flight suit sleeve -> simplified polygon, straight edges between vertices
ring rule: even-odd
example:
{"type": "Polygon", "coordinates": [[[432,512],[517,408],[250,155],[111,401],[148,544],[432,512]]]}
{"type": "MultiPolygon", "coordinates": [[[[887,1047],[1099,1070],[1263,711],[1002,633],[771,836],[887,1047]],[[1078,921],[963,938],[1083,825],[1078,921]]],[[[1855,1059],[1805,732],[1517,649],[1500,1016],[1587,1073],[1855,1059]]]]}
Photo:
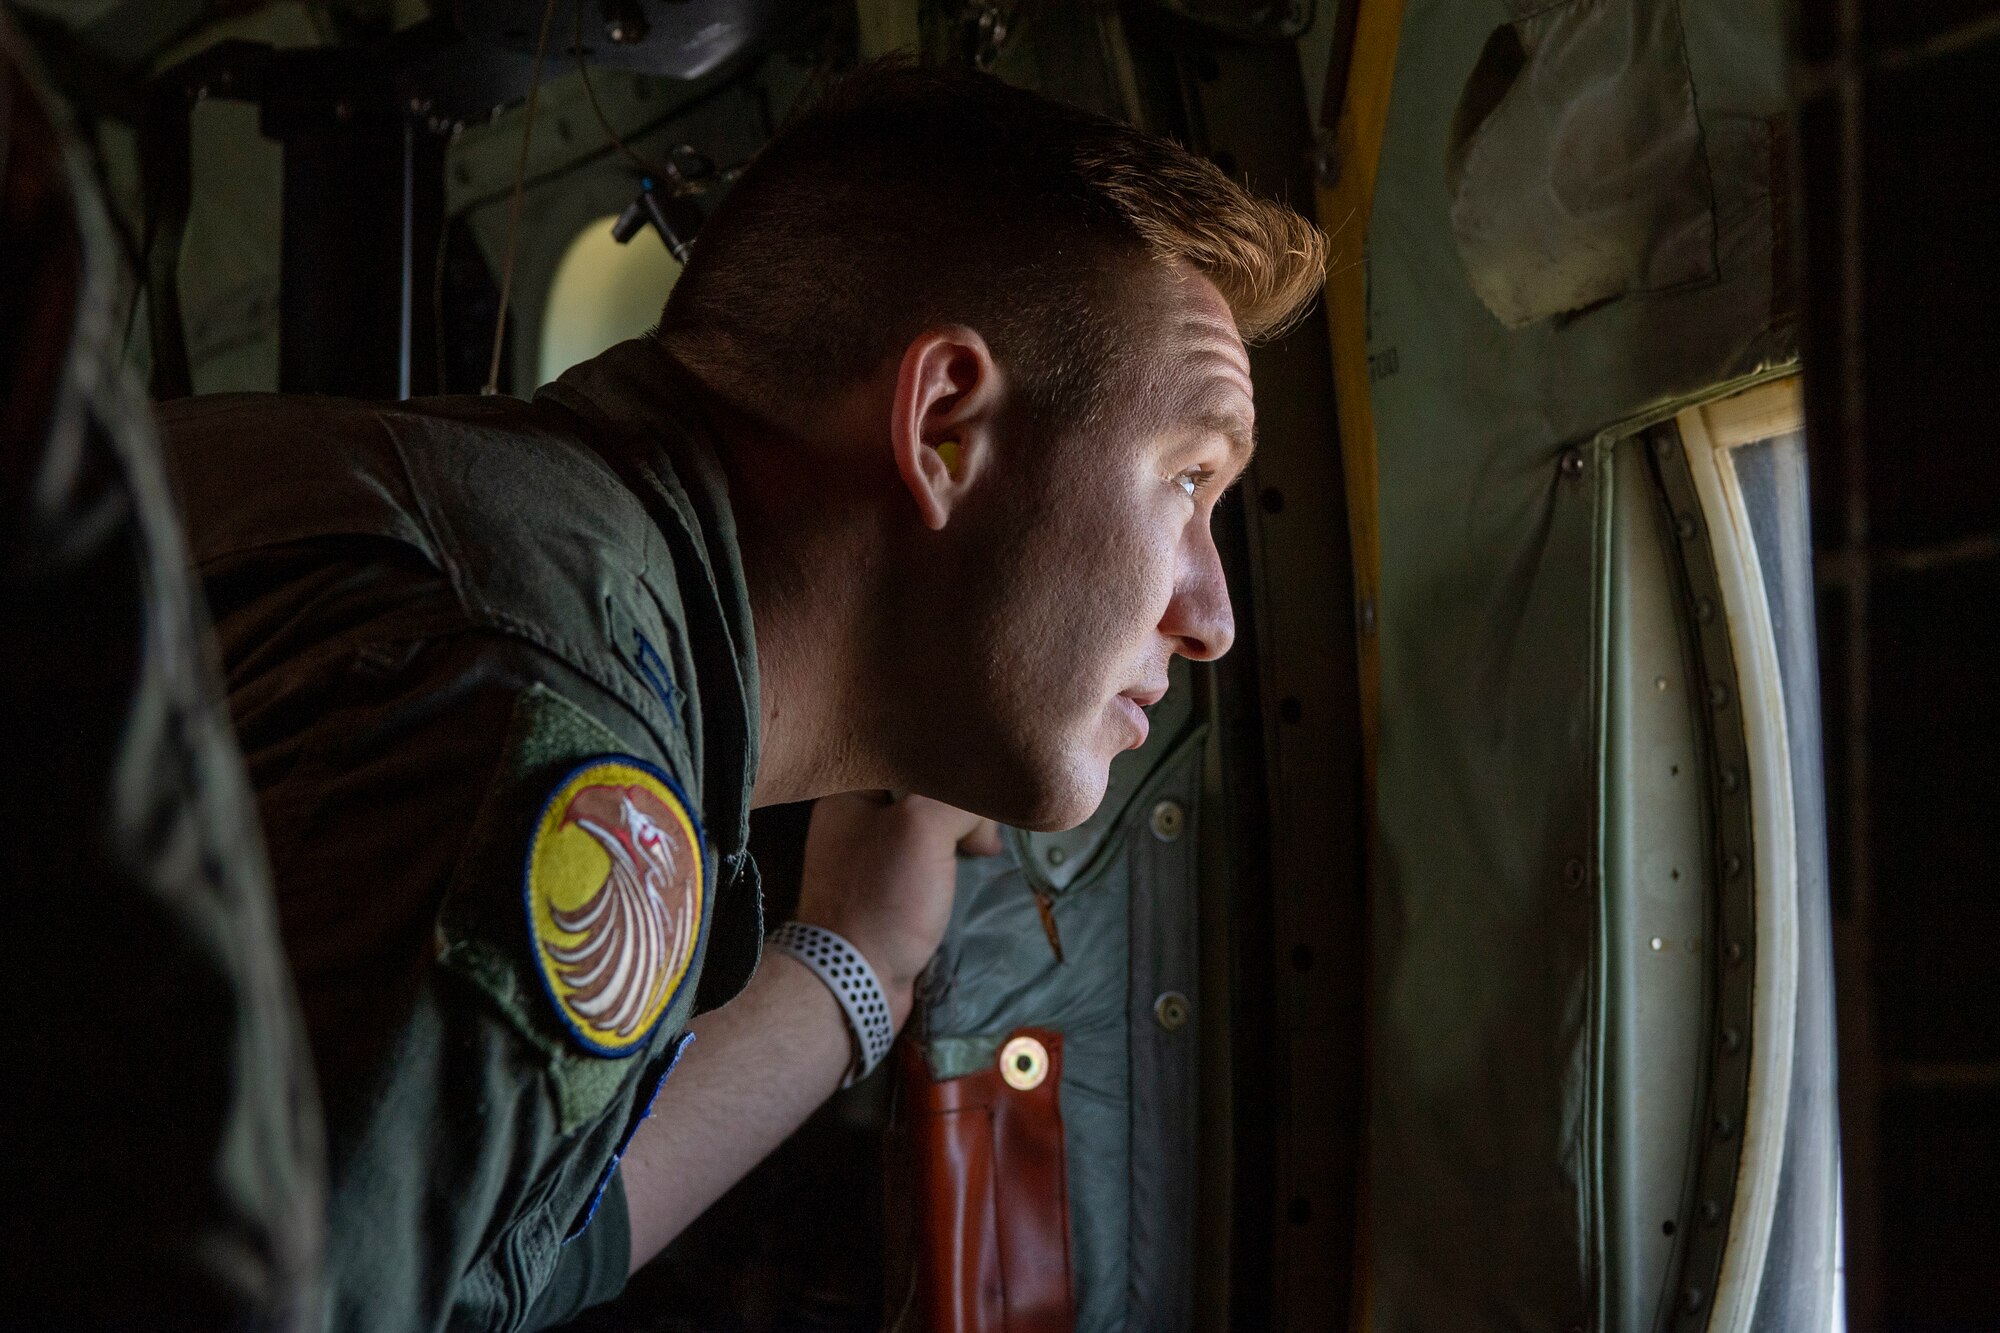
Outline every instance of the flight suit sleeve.
{"type": "Polygon", "coordinates": [[[330,1184],[327,1296],[331,1328],[526,1328],[552,1279],[592,1298],[623,1279],[614,1164],[680,1052],[712,916],[714,865],[682,775],[690,767],[591,682],[523,640],[457,619],[448,588],[386,547],[313,545],[206,572],[230,669],[231,693],[273,855],[284,935],[302,996],[327,1110],[330,1184]]]}
{"type": "Polygon", "coordinates": [[[586,1309],[613,1299],[624,1290],[630,1264],[630,1222],[622,1175],[614,1171],[593,1221],[583,1233],[564,1247],[553,1274],[523,1325],[525,1331],[553,1328],[586,1309]]]}

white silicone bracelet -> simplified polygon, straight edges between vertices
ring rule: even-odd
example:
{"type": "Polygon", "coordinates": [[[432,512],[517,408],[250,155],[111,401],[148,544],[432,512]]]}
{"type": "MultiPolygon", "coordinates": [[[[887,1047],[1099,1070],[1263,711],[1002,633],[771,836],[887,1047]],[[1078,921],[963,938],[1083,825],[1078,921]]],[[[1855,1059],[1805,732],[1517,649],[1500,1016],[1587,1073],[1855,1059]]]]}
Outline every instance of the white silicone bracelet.
{"type": "Polygon", "coordinates": [[[857,1056],[841,1086],[847,1088],[868,1075],[886,1056],[893,1042],[894,1031],[888,999],[873,968],[854,946],[834,931],[798,922],[787,922],[770,935],[768,945],[793,957],[810,969],[829,987],[844,1012],[857,1047],[857,1056]]]}

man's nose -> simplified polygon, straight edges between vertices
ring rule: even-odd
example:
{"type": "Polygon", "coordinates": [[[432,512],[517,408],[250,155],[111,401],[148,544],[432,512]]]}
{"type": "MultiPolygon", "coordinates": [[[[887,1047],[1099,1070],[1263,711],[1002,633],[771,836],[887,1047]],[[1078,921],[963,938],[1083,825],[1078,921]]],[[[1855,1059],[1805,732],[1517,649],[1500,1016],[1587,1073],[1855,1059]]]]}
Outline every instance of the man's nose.
{"type": "Polygon", "coordinates": [[[1218,553],[1205,531],[1183,564],[1173,596],[1160,625],[1160,632],[1168,638],[1177,653],[1196,661],[1212,661],[1222,656],[1232,646],[1235,636],[1233,612],[1218,553]]]}

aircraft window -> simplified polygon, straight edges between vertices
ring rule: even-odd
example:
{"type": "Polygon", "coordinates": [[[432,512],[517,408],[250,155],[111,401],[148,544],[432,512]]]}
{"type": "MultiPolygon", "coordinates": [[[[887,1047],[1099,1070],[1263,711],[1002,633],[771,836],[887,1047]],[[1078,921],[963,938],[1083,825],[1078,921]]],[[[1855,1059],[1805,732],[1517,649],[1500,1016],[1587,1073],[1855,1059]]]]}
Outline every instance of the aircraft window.
{"type": "Polygon", "coordinates": [[[607,215],[584,226],[571,241],[557,267],[544,307],[537,367],[537,383],[551,382],[569,367],[654,326],[681,268],[651,227],[642,228],[629,243],[620,244],[611,234],[615,216],[607,215]]]}
{"type": "Polygon", "coordinates": [[[1800,381],[1792,376],[1682,414],[1679,423],[1708,520],[1734,640],[1754,788],[1758,875],[1758,1014],[1752,1050],[1761,1042],[1768,1058],[1761,1087],[1755,1079],[1736,1220],[1762,1249],[1731,1256],[1758,1276],[1736,1286],[1741,1298],[1716,1327],[1793,1330],[1831,1328],[1839,1302],[1839,1180],[1835,1088],[1831,938],[1808,499],[1800,381]]]}

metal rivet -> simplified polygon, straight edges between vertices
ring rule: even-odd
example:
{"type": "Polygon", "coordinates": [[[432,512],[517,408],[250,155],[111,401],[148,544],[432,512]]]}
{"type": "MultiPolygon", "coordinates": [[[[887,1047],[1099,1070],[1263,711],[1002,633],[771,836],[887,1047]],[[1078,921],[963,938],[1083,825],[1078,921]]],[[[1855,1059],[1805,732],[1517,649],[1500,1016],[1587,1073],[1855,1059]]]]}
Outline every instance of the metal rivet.
{"type": "Polygon", "coordinates": [[[1676,517],[1675,526],[1677,534],[1684,539],[1691,539],[1697,534],[1697,525],[1691,515],[1682,514],[1676,517]]]}
{"type": "Polygon", "coordinates": [[[1723,869],[1725,877],[1734,878],[1740,874],[1743,868],[1743,861],[1738,855],[1730,854],[1723,859],[1723,869]]]}
{"type": "Polygon", "coordinates": [[[1665,676],[1655,678],[1655,689],[1660,692],[1666,692],[1669,687],[1669,682],[1665,676]]]}
{"type": "Polygon", "coordinates": [[[1716,1137],[1723,1139],[1730,1139],[1736,1131],[1736,1124],[1732,1117],[1725,1115],[1717,1115],[1713,1122],[1713,1127],[1716,1137]]]}
{"type": "Polygon", "coordinates": [[[1703,1307],[1705,1300],[1705,1293],[1700,1287],[1690,1285],[1684,1289],[1682,1296],[1683,1309],[1689,1313],[1697,1312],[1703,1307]]]}
{"type": "Polygon", "coordinates": [[[1698,597],[1694,605],[1694,612],[1697,620],[1704,624],[1708,623],[1713,619],[1715,607],[1712,601],[1705,597],[1698,597]]]}
{"type": "Polygon", "coordinates": [[[1581,858],[1572,858],[1564,865],[1564,880],[1566,885],[1571,888],[1578,888],[1584,884],[1586,876],[1585,864],[1581,858]]]}
{"type": "Polygon", "coordinates": [[[1562,475],[1567,478],[1573,478],[1581,476],[1584,470],[1584,458],[1579,450],[1571,449],[1566,451],[1560,456],[1559,467],[1562,475]]]}
{"type": "Polygon", "coordinates": [[[1674,444],[1671,438],[1663,435],[1655,437],[1652,446],[1655,456],[1661,459],[1671,458],[1673,452],[1674,444]]]}
{"type": "Polygon", "coordinates": [[[1183,809],[1176,801],[1162,799],[1152,810],[1150,824],[1153,835],[1162,842],[1174,842],[1181,836],[1185,826],[1185,817],[1183,809]]]}
{"type": "Polygon", "coordinates": [[[1059,846],[1053,846],[1046,851],[1045,856],[1049,864],[1059,866],[1067,860],[1067,854],[1065,849],[1059,846]]]}
{"type": "Polygon", "coordinates": [[[1729,701],[1729,692],[1726,686],[1718,682],[1709,687],[1708,696],[1709,700],[1714,707],[1718,709],[1726,707],[1729,701]]]}
{"type": "Polygon", "coordinates": [[[1703,1202],[1701,1206],[1701,1217],[1705,1224],[1712,1225],[1719,1221],[1722,1215],[1722,1207],[1716,1200],[1710,1199],[1703,1202]]]}
{"type": "Polygon", "coordinates": [[[1744,957],[1743,947],[1739,942],[1731,941],[1725,945],[1724,955],[1727,962],[1733,966],[1740,965],[1744,957]]]}
{"type": "Polygon", "coordinates": [[[1663,951],[1667,945],[1663,937],[1655,936],[1650,939],[1650,946],[1653,951],[1658,952],[1663,951]]]}
{"type": "Polygon", "coordinates": [[[1046,1047],[1033,1036],[1021,1035],[1009,1040],[1002,1049],[999,1058],[999,1068],[1004,1081],[1012,1088],[1022,1091],[1034,1090],[1046,1079],[1049,1068],[1049,1059],[1046,1047]]]}
{"type": "Polygon", "coordinates": [[[1742,1035],[1738,1028],[1732,1026],[1723,1028],[1721,1035],[1721,1043],[1725,1052],[1733,1054],[1740,1051],[1742,1044],[1742,1035]]]}
{"type": "Polygon", "coordinates": [[[1742,783],[1736,768],[1725,768],[1720,775],[1720,784],[1724,793],[1733,793],[1737,791],[1742,783]]]}
{"type": "Polygon", "coordinates": [[[1155,1017],[1161,1028],[1169,1032],[1177,1031],[1187,1023],[1191,1013],[1191,1004],[1187,997],[1176,991],[1167,991],[1157,997],[1154,1006],[1155,1017]]]}

